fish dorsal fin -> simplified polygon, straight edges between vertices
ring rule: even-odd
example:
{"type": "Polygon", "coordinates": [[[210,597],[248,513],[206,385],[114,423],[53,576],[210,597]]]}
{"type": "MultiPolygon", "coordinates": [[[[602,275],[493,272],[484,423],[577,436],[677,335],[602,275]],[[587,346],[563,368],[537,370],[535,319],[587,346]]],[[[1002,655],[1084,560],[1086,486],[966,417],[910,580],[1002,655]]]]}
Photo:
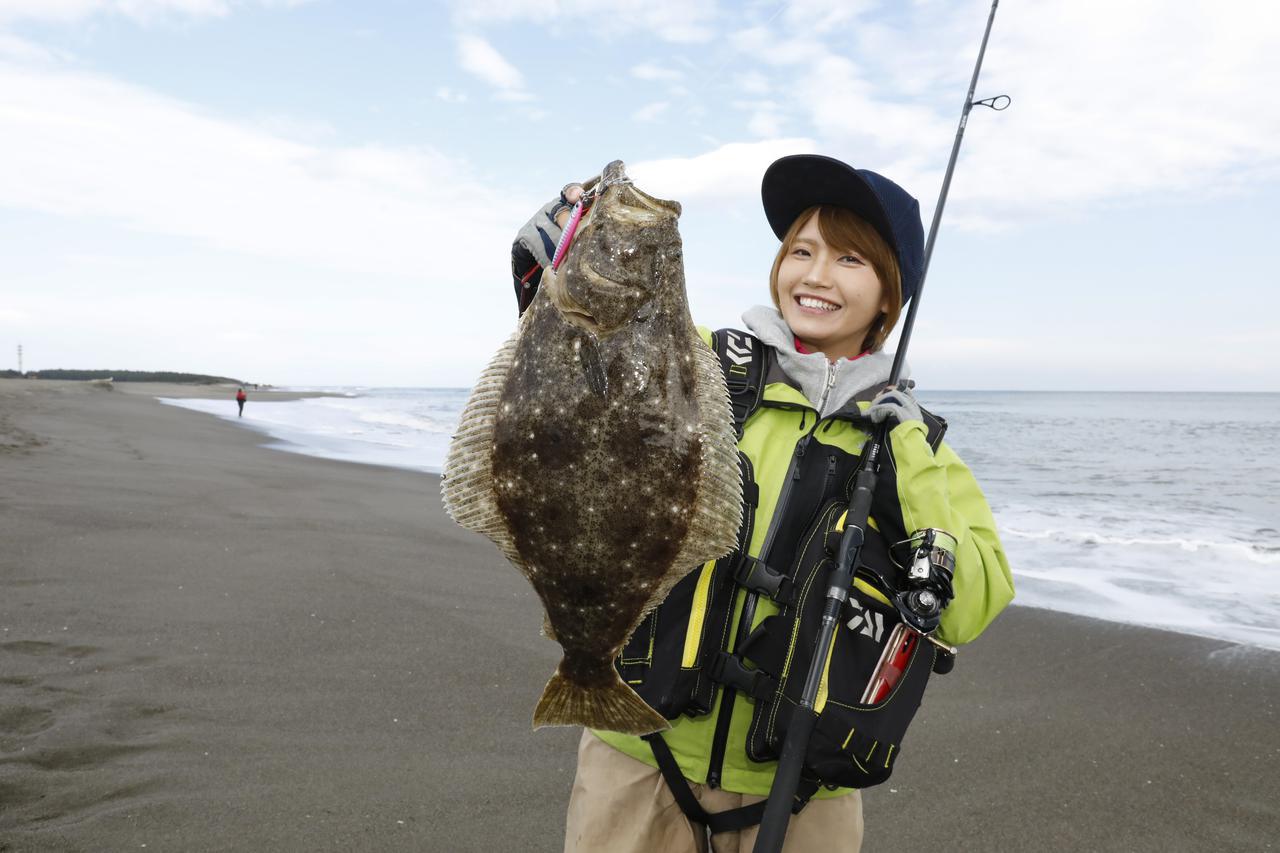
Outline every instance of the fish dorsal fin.
{"type": "Polygon", "coordinates": [[[490,538],[508,559],[519,566],[520,560],[511,531],[498,506],[494,489],[493,468],[494,431],[504,387],[513,363],[519,335],[518,328],[497,352],[478,380],[460,418],[458,431],[449,447],[441,485],[444,507],[451,517],[461,526],[490,538]]]}
{"type": "MultiPolygon", "coordinates": [[[[717,356],[694,334],[695,384],[699,415],[698,428],[702,439],[698,490],[690,517],[689,531],[674,564],[692,569],[708,561],[720,558],[737,547],[737,532],[741,523],[743,490],[733,423],[733,409],[717,356]]],[[[659,604],[683,575],[673,572],[655,591],[650,600],[652,606],[659,604]]]]}

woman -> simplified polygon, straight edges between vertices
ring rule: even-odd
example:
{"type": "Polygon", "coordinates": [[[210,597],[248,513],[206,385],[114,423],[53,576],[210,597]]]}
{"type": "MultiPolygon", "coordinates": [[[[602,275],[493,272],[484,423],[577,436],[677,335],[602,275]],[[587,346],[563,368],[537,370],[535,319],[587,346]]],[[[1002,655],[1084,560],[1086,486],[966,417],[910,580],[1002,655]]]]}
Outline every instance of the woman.
{"type": "MultiPolygon", "coordinates": [[[[882,462],[865,561],[888,563],[915,530],[941,529],[956,537],[953,596],[935,636],[944,643],[961,644],[973,640],[1013,597],[1012,581],[989,508],[969,470],[941,440],[942,422],[922,411],[906,388],[886,388],[892,358],[881,348],[920,281],[923,235],[917,201],[885,177],[822,156],[784,157],[766,170],[762,190],[766,217],[782,242],[769,277],[773,307],[757,306],[743,314],[747,329],[764,344],[765,372],[762,399],[743,425],[739,445],[758,495],[745,523],[738,561],[766,569],[803,563],[805,536],[823,509],[848,500],[851,477],[874,424],[890,420],[888,451],[882,462]]],[[[710,702],[670,702],[657,709],[673,721],[659,742],[611,732],[584,732],[566,827],[565,851],[748,851],[754,845],[756,826],[711,834],[679,805],[673,789],[686,785],[700,808],[713,814],[759,802],[768,796],[777,763],[760,757],[759,722],[764,694],[728,677],[722,667],[703,667],[714,684],[710,702]],[[663,750],[674,759],[671,782],[657,768],[663,750]]],[[[687,670],[691,660],[673,662],[652,650],[670,646],[687,649],[703,614],[690,614],[708,595],[680,595],[678,586],[638,633],[649,651],[624,652],[622,665],[644,662],[623,675],[651,705],[657,684],[666,702],[678,668],[687,670]]],[[[862,837],[861,801],[857,789],[819,790],[790,823],[785,850],[857,851],[862,837]]],[[[733,580],[724,629],[697,650],[699,666],[717,655],[726,661],[779,606],[747,580],[733,580]]],[[[866,596],[889,605],[885,595],[860,581],[866,596]]],[[[709,578],[710,563],[686,579],[709,578]]]]}

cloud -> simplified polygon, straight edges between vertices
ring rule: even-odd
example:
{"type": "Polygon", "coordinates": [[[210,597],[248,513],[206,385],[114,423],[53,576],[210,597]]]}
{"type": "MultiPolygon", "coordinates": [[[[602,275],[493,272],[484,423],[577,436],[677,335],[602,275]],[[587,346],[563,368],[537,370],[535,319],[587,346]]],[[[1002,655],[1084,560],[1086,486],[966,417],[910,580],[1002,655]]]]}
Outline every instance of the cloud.
{"type": "Polygon", "coordinates": [[[852,25],[879,5],[875,0],[789,0],[778,8],[789,25],[820,33],[839,31],[842,37],[846,35],[852,25]]]}
{"type": "Polygon", "coordinates": [[[637,79],[652,81],[663,81],[672,82],[682,79],[684,74],[679,70],[653,63],[642,63],[631,67],[630,72],[631,76],[637,79]]]}
{"type": "Polygon", "coordinates": [[[755,136],[766,138],[774,138],[783,135],[785,116],[779,105],[775,102],[770,100],[734,102],[734,106],[749,113],[748,130],[755,136]]]}
{"type": "Polygon", "coordinates": [[[648,104],[636,110],[632,115],[632,120],[638,122],[653,122],[666,112],[670,105],[665,100],[648,104]]]}
{"type": "MultiPolygon", "coordinates": [[[[1013,108],[999,115],[977,107],[970,121],[947,215],[954,223],[986,229],[1108,202],[1231,192],[1280,175],[1280,98],[1280,63],[1274,62],[1274,45],[1280,42],[1280,6],[1255,1],[1226,14],[1211,6],[1143,0],[1118,7],[1100,0],[1044,0],[1000,8],[977,96],[1007,93],[1013,97],[1013,108]]],[[[748,121],[749,132],[767,136],[800,130],[825,152],[890,174],[920,195],[939,185],[986,16],[986,3],[903,5],[900,15],[868,17],[869,3],[848,4],[834,0],[793,0],[775,22],[749,22],[727,38],[741,61],[771,66],[768,78],[754,68],[734,78],[742,94],[768,92],[788,108],[785,124],[777,111],[755,110],[748,121]]]]}
{"type": "Polygon", "coordinates": [[[543,27],[571,24],[606,38],[634,38],[637,31],[647,31],[668,42],[694,44],[710,41],[717,35],[714,23],[718,15],[716,0],[560,0],[548,3],[544,0],[452,0],[454,20],[464,27],[522,22],[543,27]]]}
{"type": "Polygon", "coordinates": [[[28,63],[50,62],[63,58],[61,54],[47,48],[4,32],[0,30],[0,59],[8,59],[28,63]]]}
{"type": "Polygon", "coordinates": [[[1186,4],[1131,3],[1099,15],[1094,6],[1057,0],[1038,4],[1035,10],[1011,8],[1007,19],[997,22],[999,41],[992,48],[981,94],[1007,92],[1015,99],[1011,110],[997,116],[987,113],[969,123],[973,148],[958,195],[963,201],[1009,217],[1063,205],[1078,207],[1100,200],[1217,192],[1238,188],[1280,168],[1280,99],[1280,64],[1274,59],[1274,45],[1280,42],[1280,6],[1260,3],[1225,14],[1215,7],[1186,4]]]}
{"type": "Polygon", "coordinates": [[[115,14],[144,22],[167,16],[206,17],[222,17],[230,13],[235,6],[256,5],[271,7],[289,7],[302,5],[313,0],[1,0],[0,5],[0,24],[22,20],[64,24],[78,21],[97,15],[115,14]]]}
{"type": "Polygon", "coordinates": [[[436,91],[437,98],[448,103],[463,103],[467,101],[468,97],[466,93],[451,88],[447,86],[439,86],[436,91]]]}
{"type": "Polygon", "coordinates": [[[701,200],[736,205],[749,198],[758,203],[760,177],[771,162],[784,155],[814,152],[814,141],[804,138],[787,138],[751,143],[730,143],[704,154],[692,157],[663,159],[640,162],[628,167],[629,174],[649,192],[666,198],[677,198],[683,201],[701,200]]]}
{"type": "Polygon", "coordinates": [[[510,63],[487,41],[479,36],[464,34],[457,37],[458,58],[462,68],[497,89],[497,95],[503,99],[520,101],[532,99],[530,95],[524,91],[524,79],[520,71],[510,63]]]}
{"type": "Polygon", "coordinates": [[[428,148],[328,147],[291,141],[254,124],[239,123],[205,113],[190,105],[94,74],[13,67],[0,63],[0,138],[5,139],[5,156],[0,159],[0,198],[4,206],[78,218],[104,220],[144,232],[180,236],[217,249],[265,257],[282,258],[330,269],[422,277],[436,265],[435,248],[448,245],[463,255],[493,259],[488,274],[500,280],[505,273],[503,252],[492,247],[509,245],[511,224],[521,222],[531,205],[486,190],[465,162],[428,148]]]}
{"type": "Polygon", "coordinates": [[[735,79],[735,85],[742,94],[757,95],[769,94],[772,88],[767,77],[757,71],[749,71],[738,75],[735,79]]]}

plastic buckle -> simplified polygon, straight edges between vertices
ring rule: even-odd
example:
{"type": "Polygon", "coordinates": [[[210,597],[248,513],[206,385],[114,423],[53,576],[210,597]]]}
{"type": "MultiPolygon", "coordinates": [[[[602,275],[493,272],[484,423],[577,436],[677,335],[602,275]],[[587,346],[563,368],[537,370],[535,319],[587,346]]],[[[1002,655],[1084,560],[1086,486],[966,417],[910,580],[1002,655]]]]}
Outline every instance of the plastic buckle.
{"type": "Polygon", "coordinates": [[[763,593],[779,604],[786,605],[791,603],[793,590],[790,577],[776,571],[758,559],[744,555],[734,570],[734,579],[739,585],[756,592],[763,593]]]}
{"type": "Polygon", "coordinates": [[[707,674],[711,679],[761,701],[771,698],[777,689],[777,680],[760,670],[747,669],[738,657],[722,651],[712,658],[707,674]]]}

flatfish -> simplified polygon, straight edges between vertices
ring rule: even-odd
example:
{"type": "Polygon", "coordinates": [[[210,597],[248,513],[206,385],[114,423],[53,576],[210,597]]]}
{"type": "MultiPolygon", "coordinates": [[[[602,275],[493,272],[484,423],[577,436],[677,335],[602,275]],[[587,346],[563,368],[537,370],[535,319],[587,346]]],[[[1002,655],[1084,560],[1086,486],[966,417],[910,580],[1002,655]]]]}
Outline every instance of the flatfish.
{"type": "Polygon", "coordinates": [[[534,727],[572,724],[642,735],[670,726],[618,677],[612,662],[644,616],[692,569],[733,549],[741,515],[741,486],[729,400],[717,358],[699,338],[687,307],[677,203],[651,197],[632,185],[620,160],[603,170],[560,267],[546,270],[536,299],[477,382],[447,456],[442,487],[445,508],[460,525],[489,537],[534,587],[546,611],[545,631],[565,652],[534,711],[534,727]]]}

